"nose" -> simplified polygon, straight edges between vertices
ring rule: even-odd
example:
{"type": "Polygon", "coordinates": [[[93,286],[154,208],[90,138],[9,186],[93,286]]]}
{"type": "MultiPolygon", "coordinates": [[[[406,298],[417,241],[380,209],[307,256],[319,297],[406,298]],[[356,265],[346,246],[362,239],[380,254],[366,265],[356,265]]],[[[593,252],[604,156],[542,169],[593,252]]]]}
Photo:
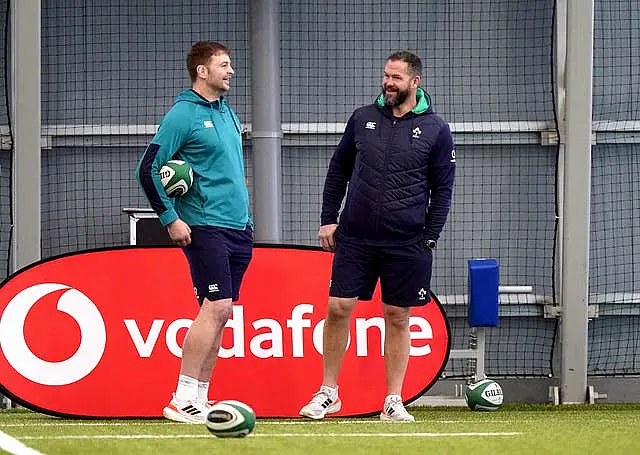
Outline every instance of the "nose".
{"type": "Polygon", "coordinates": [[[234,74],[235,72],[231,66],[229,66],[229,72],[230,74],[234,74]]]}

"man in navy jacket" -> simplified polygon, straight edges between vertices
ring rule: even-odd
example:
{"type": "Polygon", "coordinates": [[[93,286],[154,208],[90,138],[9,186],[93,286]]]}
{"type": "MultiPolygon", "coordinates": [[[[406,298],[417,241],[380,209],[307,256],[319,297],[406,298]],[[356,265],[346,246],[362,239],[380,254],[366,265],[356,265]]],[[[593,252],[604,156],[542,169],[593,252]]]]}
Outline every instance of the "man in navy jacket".
{"type": "Polygon", "coordinates": [[[382,421],[415,421],[403,406],[401,391],[409,357],[409,322],[411,307],[425,305],[430,301],[430,286],[432,254],[449,213],[455,174],[455,146],[448,124],[434,113],[430,97],[420,86],[422,65],[419,57],[407,51],[393,53],[386,61],[381,93],[375,103],[357,109],[349,119],[343,136],[331,160],[325,181],[319,238],[323,249],[334,252],[328,312],[324,327],[323,354],[324,373],[322,387],[301,410],[299,414],[318,420],[341,409],[337,380],[347,343],[350,317],[357,300],[371,300],[378,278],[381,285],[385,331],[384,346],[387,392],[380,417],[382,421]],[[346,200],[338,221],[338,214],[346,191],[346,200]]]}

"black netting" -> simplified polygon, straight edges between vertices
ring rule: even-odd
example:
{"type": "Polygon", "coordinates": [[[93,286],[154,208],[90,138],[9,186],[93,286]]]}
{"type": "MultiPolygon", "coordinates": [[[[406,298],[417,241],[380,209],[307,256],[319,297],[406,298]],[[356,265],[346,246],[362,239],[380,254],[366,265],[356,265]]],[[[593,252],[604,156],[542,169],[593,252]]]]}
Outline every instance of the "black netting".
{"type": "MultiPolygon", "coordinates": [[[[328,162],[352,110],[373,101],[379,92],[385,59],[394,50],[407,49],[423,58],[423,86],[431,95],[436,111],[451,125],[457,145],[458,175],[451,215],[437,250],[433,284],[452,321],[454,348],[468,347],[465,307],[468,258],[496,257],[500,265],[501,285],[530,286],[533,292],[503,297],[500,328],[488,330],[487,373],[491,375],[550,375],[556,320],[544,317],[544,304],[554,304],[557,146],[552,138],[557,130],[554,109],[554,1],[542,0],[469,0],[381,2],[383,1],[280,1],[281,109],[284,135],[282,146],[283,243],[316,245],[322,187],[328,162]]],[[[192,43],[201,39],[220,41],[231,47],[235,73],[228,99],[247,128],[251,125],[250,6],[246,0],[206,1],[46,1],[42,1],[42,125],[47,147],[42,153],[42,258],[89,248],[125,245],[129,242],[129,220],[122,208],[147,206],[132,170],[177,93],[190,85],[184,58],[192,43]]],[[[639,112],[640,98],[640,8],[632,1],[597,1],[596,5],[593,108],[594,128],[591,246],[591,304],[598,304],[599,317],[590,323],[590,373],[639,374],[640,192],[639,112]]],[[[0,153],[0,262],[9,264],[9,236],[11,229],[9,104],[2,89],[0,108],[2,146],[0,153]]],[[[250,137],[245,135],[246,169],[251,194],[255,172],[250,137]]],[[[447,368],[447,375],[468,375],[468,362],[452,359],[447,368]]],[[[2,80],[7,82],[7,51],[0,61],[2,80]]],[[[8,51],[6,16],[0,35],[8,51]]],[[[7,1],[0,1],[0,11],[7,11],[7,1]]]]}
{"type": "Polygon", "coordinates": [[[9,42],[8,38],[9,28],[9,0],[1,0],[0,5],[0,13],[3,19],[0,23],[0,38],[2,42],[0,60],[0,277],[4,278],[10,273],[12,224],[13,226],[11,193],[12,149],[11,131],[9,125],[10,106],[8,101],[9,85],[9,67],[7,63],[9,56],[9,42]]]}
{"type": "Polygon", "coordinates": [[[638,374],[640,370],[640,182],[640,69],[640,10],[636,1],[596,1],[594,31],[593,102],[593,115],[596,143],[592,148],[592,168],[590,246],[590,303],[599,316],[591,321],[589,327],[589,374],[638,374]]]}

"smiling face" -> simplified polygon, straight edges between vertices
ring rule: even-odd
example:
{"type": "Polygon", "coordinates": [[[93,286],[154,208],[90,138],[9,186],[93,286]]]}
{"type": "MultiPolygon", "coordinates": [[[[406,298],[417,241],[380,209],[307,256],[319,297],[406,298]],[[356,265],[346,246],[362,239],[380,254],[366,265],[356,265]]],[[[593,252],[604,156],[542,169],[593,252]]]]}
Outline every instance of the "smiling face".
{"type": "Polygon", "coordinates": [[[217,53],[210,57],[206,65],[198,65],[197,70],[198,79],[206,86],[208,92],[218,96],[230,89],[230,82],[231,78],[234,73],[229,55],[225,53],[217,53]]]}
{"type": "Polygon", "coordinates": [[[420,81],[420,75],[413,75],[410,73],[408,63],[402,60],[388,60],[385,66],[382,86],[382,90],[386,106],[394,108],[401,105],[412,95],[414,96],[420,81]]]}

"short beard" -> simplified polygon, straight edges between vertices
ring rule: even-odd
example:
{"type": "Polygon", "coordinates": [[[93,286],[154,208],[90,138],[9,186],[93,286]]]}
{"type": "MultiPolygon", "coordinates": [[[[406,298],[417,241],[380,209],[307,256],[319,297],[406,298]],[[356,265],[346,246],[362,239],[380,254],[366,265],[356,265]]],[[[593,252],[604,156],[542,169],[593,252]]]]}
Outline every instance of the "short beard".
{"type": "Polygon", "coordinates": [[[404,103],[409,95],[409,91],[407,90],[405,91],[400,91],[396,92],[396,96],[394,100],[390,100],[385,95],[384,99],[384,103],[386,107],[391,107],[389,108],[397,107],[404,103]]]}

